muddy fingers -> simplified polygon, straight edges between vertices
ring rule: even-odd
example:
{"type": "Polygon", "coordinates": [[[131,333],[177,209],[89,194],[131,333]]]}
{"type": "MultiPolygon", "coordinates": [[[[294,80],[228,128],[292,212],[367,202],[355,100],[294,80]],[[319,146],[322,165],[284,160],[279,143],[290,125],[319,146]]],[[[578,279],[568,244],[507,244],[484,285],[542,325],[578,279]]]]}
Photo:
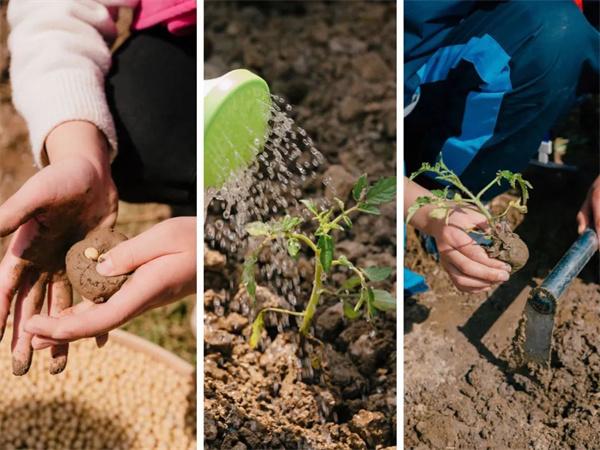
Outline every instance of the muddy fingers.
{"type": "Polygon", "coordinates": [[[23,276],[26,265],[22,262],[14,263],[5,257],[2,265],[0,268],[0,342],[4,335],[4,333],[10,310],[10,306],[20,284],[23,276]]]}
{"type": "Polygon", "coordinates": [[[47,274],[41,274],[37,273],[32,270],[28,270],[24,276],[24,280],[17,296],[17,300],[15,306],[15,316],[12,345],[12,358],[13,374],[19,376],[26,374],[30,368],[33,350],[31,345],[31,341],[33,336],[25,331],[25,325],[28,319],[41,311],[46,289],[46,285],[48,278],[47,274]]]}
{"type": "MultiPolygon", "coordinates": [[[[72,305],[72,288],[65,274],[63,273],[58,273],[53,276],[52,281],[49,286],[48,305],[48,315],[52,317],[58,317],[61,312],[72,305]]],[[[69,344],[65,343],[55,345],[50,348],[51,358],[49,369],[49,373],[54,375],[62,372],[65,368],[67,363],[69,344]]]]}

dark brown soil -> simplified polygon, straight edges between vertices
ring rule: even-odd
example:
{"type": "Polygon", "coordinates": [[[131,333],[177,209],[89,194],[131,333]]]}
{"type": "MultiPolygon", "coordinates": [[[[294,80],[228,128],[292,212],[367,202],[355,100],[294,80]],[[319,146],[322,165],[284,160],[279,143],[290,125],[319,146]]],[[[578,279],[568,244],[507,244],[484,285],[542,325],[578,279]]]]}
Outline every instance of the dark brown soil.
{"type": "MultiPolygon", "coordinates": [[[[314,321],[314,334],[324,345],[300,341],[295,322],[279,328],[274,318],[267,319],[267,334],[258,350],[248,348],[249,314],[244,297],[238,291],[243,253],[225,255],[209,254],[215,269],[205,272],[205,449],[380,449],[396,445],[396,314],[381,315],[374,323],[346,321],[335,299],[320,306],[314,321]],[[317,355],[322,367],[310,371],[310,363],[317,355]]],[[[205,7],[205,79],[243,66],[259,74],[268,82],[274,94],[283,95],[294,108],[292,115],[298,125],[305,129],[327,160],[316,181],[304,186],[303,198],[321,198],[334,190],[347,201],[353,182],[364,172],[372,179],[395,174],[396,103],[395,98],[395,2],[206,2],[205,7]],[[320,182],[325,177],[332,178],[327,190],[320,182]]],[[[357,216],[351,231],[336,235],[336,248],[357,265],[396,266],[395,204],[383,205],[381,216],[357,216]]],[[[300,310],[308,299],[312,270],[308,258],[302,254],[299,261],[302,291],[296,310],[300,310]]],[[[276,286],[262,282],[258,294],[281,305],[276,286]]],[[[217,218],[218,209],[209,209],[208,222],[217,218]]],[[[395,292],[394,282],[386,282],[385,288],[395,292]]]]}
{"type": "Polygon", "coordinates": [[[96,272],[96,266],[100,261],[96,259],[90,259],[85,254],[86,249],[95,249],[100,256],[106,253],[121,242],[127,240],[126,236],[112,229],[104,228],[90,233],[82,240],[73,245],[66,254],[66,272],[72,286],[82,297],[97,303],[102,303],[108,300],[113,294],[117,292],[127,279],[128,275],[106,277],[96,272]]]}
{"type": "MultiPolygon", "coordinates": [[[[513,344],[525,302],[531,289],[539,284],[576,238],[575,215],[591,182],[598,173],[597,99],[594,105],[572,113],[561,134],[571,139],[566,161],[581,168],[577,173],[531,170],[526,176],[534,186],[527,218],[512,216],[511,221],[531,251],[530,261],[506,283],[487,295],[465,295],[454,289],[445,273],[420,247],[413,231],[409,230],[406,263],[425,275],[432,291],[405,301],[404,379],[405,383],[405,447],[412,449],[600,449],[600,295],[598,258],[597,254],[559,301],[553,336],[553,347],[549,369],[514,368],[513,344]]],[[[506,194],[493,202],[499,208],[509,200],[506,194]]]]}

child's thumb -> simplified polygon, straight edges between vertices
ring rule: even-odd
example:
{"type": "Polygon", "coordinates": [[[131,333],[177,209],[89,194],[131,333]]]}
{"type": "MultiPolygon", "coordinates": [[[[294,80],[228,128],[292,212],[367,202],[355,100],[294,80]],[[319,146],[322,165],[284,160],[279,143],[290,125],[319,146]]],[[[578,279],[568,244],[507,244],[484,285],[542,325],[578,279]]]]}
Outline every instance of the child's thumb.
{"type": "Polygon", "coordinates": [[[106,276],[116,276],[131,273],[140,266],[154,258],[160,256],[155,243],[148,242],[143,233],[129,240],[122,242],[107,252],[99,257],[96,267],[96,271],[101,275],[106,276]]]}
{"type": "Polygon", "coordinates": [[[118,271],[115,267],[113,261],[112,254],[107,253],[103,255],[99,258],[99,262],[96,266],[96,270],[100,275],[107,276],[112,276],[119,275],[118,271]]]}
{"type": "Polygon", "coordinates": [[[127,274],[132,272],[142,265],[161,256],[171,253],[170,246],[172,234],[171,228],[165,224],[168,222],[163,222],[130,239],[120,243],[104,254],[99,256],[99,262],[96,266],[96,270],[100,275],[107,276],[114,276],[127,274]]]}

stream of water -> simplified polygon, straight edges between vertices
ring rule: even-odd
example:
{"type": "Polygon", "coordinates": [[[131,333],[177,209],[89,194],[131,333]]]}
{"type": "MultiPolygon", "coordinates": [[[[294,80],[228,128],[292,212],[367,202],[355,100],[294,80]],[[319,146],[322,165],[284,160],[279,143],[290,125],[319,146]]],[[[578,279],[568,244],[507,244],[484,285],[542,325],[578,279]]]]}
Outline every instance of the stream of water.
{"type": "Polygon", "coordinates": [[[245,225],[254,221],[267,221],[273,218],[281,217],[297,209],[303,186],[317,176],[318,170],[325,160],[323,156],[316,148],[304,129],[298,126],[290,116],[292,108],[284,99],[273,94],[270,109],[270,123],[262,150],[258,148],[260,141],[256,141],[253,150],[258,156],[247,168],[231,174],[229,181],[219,189],[210,188],[205,194],[205,208],[222,217],[213,221],[207,221],[205,228],[205,236],[212,246],[228,253],[236,253],[247,237],[245,225]]]}
{"type": "MultiPolygon", "coordinates": [[[[232,257],[238,258],[248,251],[248,246],[257,245],[259,239],[249,238],[245,229],[246,224],[255,221],[267,222],[288,215],[309,218],[309,214],[299,201],[302,197],[320,189],[319,183],[328,186],[332,180],[317,178],[326,160],[303,128],[297,125],[291,116],[292,107],[281,97],[273,95],[270,110],[271,118],[263,149],[253,148],[258,156],[247,168],[231,175],[229,181],[219,189],[210,189],[205,194],[205,204],[208,212],[205,227],[205,238],[211,246],[232,257]]],[[[293,261],[288,254],[286,243],[281,239],[271,244],[268,250],[263,251],[258,265],[257,284],[266,287],[285,303],[274,306],[300,311],[308,300],[313,273],[313,255],[306,250],[306,261],[293,261]]],[[[276,325],[279,332],[288,327],[290,322],[297,319],[284,314],[269,313],[264,317],[267,324],[276,325]]],[[[312,372],[309,355],[313,353],[310,348],[303,348],[304,357],[297,361],[302,370],[312,372]]],[[[323,197],[316,202],[322,208],[330,207],[329,202],[323,197]]],[[[244,314],[251,316],[250,305],[242,305],[244,314]]],[[[310,233],[314,228],[307,227],[305,231],[310,233]]]]}

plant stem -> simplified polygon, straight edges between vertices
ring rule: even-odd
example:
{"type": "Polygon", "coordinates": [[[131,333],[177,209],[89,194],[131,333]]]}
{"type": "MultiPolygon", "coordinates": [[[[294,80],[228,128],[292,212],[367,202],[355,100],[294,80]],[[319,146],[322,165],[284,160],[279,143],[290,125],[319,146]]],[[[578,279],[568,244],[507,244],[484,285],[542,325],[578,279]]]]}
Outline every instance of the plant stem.
{"type": "Polygon", "coordinates": [[[477,199],[481,199],[482,195],[486,192],[498,182],[498,176],[495,178],[487,185],[477,194],[477,199]]]}
{"type": "Polygon", "coordinates": [[[274,312],[286,314],[296,316],[302,317],[304,316],[304,312],[298,312],[284,309],[280,308],[276,308],[268,307],[270,308],[265,308],[260,311],[260,313],[269,312],[274,312]]]}
{"type": "Polygon", "coordinates": [[[329,223],[333,225],[334,225],[338,223],[342,219],[344,215],[349,215],[349,214],[358,210],[358,206],[356,205],[351,208],[339,214],[334,220],[329,223]]]}
{"type": "Polygon", "coordinates": [[[458,188],[465,194],[470,198],[480,211],[486,218],[491,225],[493,222],[493,217],[487,209],[483,204],[480,199],[473,194],[464,186],[458,177],[453,177],[456,178],[452,183],[458,188]]]}
{"type": "MultiPolygon", "coordinates": [[[[357,268],[353,265],[349,267],[337,260],[332,261],[332,266],[338,265],[342,265],[347,267],[355,273],[359,278],[361,282],[361,289],[368,289],[368,287],[364,275],[361,270],[357,268]]],[[[359,301],[354,308],[355,311],[359,311],[361,307],[364,302],[364,296],[360,296],[359,301]]]]}
{"type": "Polygon", "coordinates": [[[315,269],[312,292],[307,306],[304,312],[303,320],[300,328],[300,332],[305,335],[308,334],[312,319],[316,311],[322,287],[322,280],[321,280],[323,269],[320,260],[320,250],[316,248],[315,255],[315,269]]]}
{"type": "Polygon", "coordinates": [[[347,267],[352,271],[360,278],[361,282],[362,285],[366,285],[366,281],[363,274],[360,269],[359,269],[353,265],[349,266],[345,264],[344,264],[338,260],[333,260],[332,262],[332,266],[336,266],[340,265],[346,267],[347,267]]]}
{"type": "Polygon", "coordinates": [[[444,171],[436,170],[430,170],[434,173],[439,177],[435,177],[446,181],[452,184],[464,194],[470,198],[480,211],[486,218],[490,224],[494,223],[493,217],[477,196],[476,196],[463,184],[458,176],[451,171],[444,165],[442,165],[444,171]]]}
{"type": "Polygon", "coordinates": [[[299,240],[303,242],[309,247],[311,248],[316,255],[318,251],[318,250],[316,245],[306,236],[300,233],[289,233],[288,236],[299,240]]]}

